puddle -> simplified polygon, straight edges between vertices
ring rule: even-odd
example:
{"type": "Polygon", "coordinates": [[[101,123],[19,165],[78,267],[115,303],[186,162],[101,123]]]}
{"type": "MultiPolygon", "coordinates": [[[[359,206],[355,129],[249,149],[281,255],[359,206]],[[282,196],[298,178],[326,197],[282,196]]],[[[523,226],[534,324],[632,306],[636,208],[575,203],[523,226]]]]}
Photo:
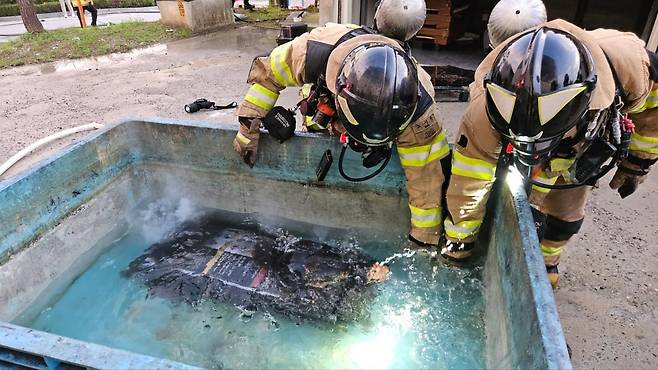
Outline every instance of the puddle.
{"type": "Polygon", "coordinates": [[[103,56],[73,60],[67,60],[50,63],[43,65],[41,69],[41,73],[46,74],[51,73],[86,70],[97,69],[104,66],[114,65],[129,62],[140,57],[150,55],[165,55],[167,52],[167,44],[157,44],[146,48],[134,49],[125,53],[116,53],[103,56]]]}
{"type": "MultiPolygon", "coordinates": [[[[208,59],[246,57],[250,64],[252,56],[265,53],[277,46],[275,41],[279,30],[261,28],[252,26],[237,26],[208,34],[196,36],[163,44],[156,44],[148,47],[135,49],[124,53],[116,53],[94,57],[78,59],[70,59],[36,65],[17,67],[10,70],[1,71],[6,74],[11,71],[23,76],[40,75],[111,68],[121,68],[138,63],[146,63],[154,57],[165,57],[172,63],[195,63],[204,64],[208,59]]],[[[215,60],[207,63],[217,63],[215,60]]]]}

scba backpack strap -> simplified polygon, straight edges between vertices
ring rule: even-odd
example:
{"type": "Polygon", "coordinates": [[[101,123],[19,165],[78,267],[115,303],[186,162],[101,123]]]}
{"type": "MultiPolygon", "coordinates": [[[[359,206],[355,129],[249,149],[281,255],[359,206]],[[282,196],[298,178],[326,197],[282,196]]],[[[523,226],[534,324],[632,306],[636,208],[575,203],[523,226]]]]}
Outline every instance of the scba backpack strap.
{"type": "Polygon", "coordinates": [[[305,81],[318,81],[323,80],[330,54],[341,44],[355,37],[370,34],[376,34],[376,31],[367,27],[360,27],[349,31],[345,34],[333,45],[313,40],[307,41],[307,49],[305,65],[305,81]]]}

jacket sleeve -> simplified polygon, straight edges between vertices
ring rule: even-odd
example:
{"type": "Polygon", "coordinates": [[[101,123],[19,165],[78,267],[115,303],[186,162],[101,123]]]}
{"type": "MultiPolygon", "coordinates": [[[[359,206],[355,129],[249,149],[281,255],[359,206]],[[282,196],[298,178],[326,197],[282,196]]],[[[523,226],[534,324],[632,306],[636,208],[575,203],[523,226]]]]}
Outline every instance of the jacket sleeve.
{"type": "Polygon", "coordinates": [[[453,151],[452,164],[452,173],[446,196],[449,214],[444,221],[445,233],[448,240],[455,242],[462,242],[466,243],[475,241],[476,237],[484,218],[486,205],[495,179],[496,166],[501,149],[501,141],[500,136],[491,125],[486,114],[486,97],[482,89],[477,88],[472,96],[460,126],[453,151]]]}
{"type": "Polygon", "coordinates": [[[652,52],[648,51],[649,58],[648,69],[648,74],[650,86],[648,95],[642,98],[630,111],[630,115],[634,122],[636,127],[635,133],[631,135],[630,154],[633,156],[642,159],[654,160],[658,158],[658,55],[652,52]]]}
{"type": "Polygon", "coordinates": [[[287,87],[296,86],[301,86],[305,83],[304,78],[305,59],[308,36],[308,32],[285,44],[276,47],[269,55],[255,58],[252,64],[247,83],[251,85],[249,89],[237,111],[239,117],[262,118],[274,107],[281,91],[287,87]]]}

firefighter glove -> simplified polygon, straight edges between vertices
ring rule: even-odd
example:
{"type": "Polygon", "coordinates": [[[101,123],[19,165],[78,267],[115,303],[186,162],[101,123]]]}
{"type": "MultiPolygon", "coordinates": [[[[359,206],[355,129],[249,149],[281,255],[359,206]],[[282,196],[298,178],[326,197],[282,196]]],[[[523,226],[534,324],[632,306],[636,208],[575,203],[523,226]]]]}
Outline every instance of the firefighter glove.
{"type": "Polygon", "coordinates": [[[260,133],[261,119],[255,118],[239,117],[239,121],[240,123],[238,132],[233,142],[234,150],[239,154],[241,159],[248,165],[253,168],[256,160],[260,133]]]}
{"type": "Polygon", "coordinates": [[[618,191],[622,199],[625,198],[634,193],[639,185],[644,182],[646,176],[649,172],[649,168],[657,161],[655,160],[642,159],[631,155],[619,165],[617,171],[610,183],[611,188],[618,191]]]}

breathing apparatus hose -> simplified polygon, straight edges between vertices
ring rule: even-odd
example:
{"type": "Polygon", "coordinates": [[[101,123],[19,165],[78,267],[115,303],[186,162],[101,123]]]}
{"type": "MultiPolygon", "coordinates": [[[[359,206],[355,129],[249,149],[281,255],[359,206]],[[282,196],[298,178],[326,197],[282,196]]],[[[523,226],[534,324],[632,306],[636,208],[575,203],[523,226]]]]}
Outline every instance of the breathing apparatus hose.
{"type": "Polygon", "coordinates": [[[344,144],[341,150],[338,163],[339,171],[342,177],[347,180],[353,182],[363,182],[371,179],[375,177],[381,173],[385,168],[389,162],[392,155],[389,153],[384,161],[377,170],[370,174],[364,177],[356,178],[350,176],[346,174],[343,167],[343,163],[346,150],[348,146],[347,144],[344,144]]]}

